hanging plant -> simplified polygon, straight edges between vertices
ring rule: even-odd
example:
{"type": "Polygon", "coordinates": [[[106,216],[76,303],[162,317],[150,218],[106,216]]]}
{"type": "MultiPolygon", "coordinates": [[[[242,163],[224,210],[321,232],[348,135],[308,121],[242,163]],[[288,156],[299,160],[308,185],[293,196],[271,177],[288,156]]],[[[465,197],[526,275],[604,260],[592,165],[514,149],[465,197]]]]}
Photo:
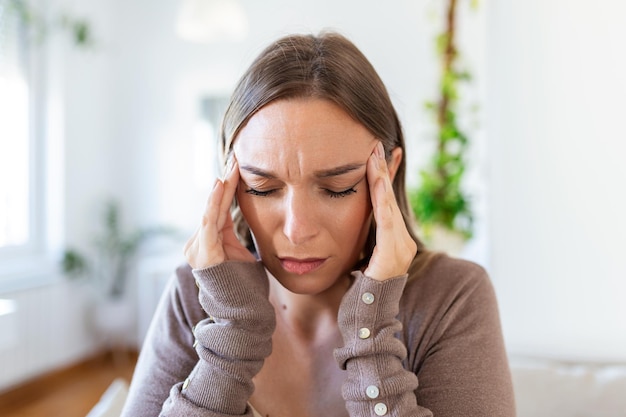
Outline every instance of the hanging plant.
{"type": "Polygon", "coordinates": [[[469,198],[462,188],[462,182],[466,167],[465,155],[468,148],[469,138],[459,125],[458,120],[459,85],[471,80],[470,73],[459,66],[459,54],[456,43],[456,22],[457,0],[448,0],[446,11],[446,22],[444,31],[436,37],[436,48],[441,67],[441,73],[438,100],[426,104],[427,110],[433,114],[437,123],[436,149],[427,167],[420,172],[421,181],[420,186],[409,193],[410,202],[421,230],[427,242],[431,239],[435,228],[442,228],[460,235],[466,240],[473,235],[473,216],[469,198]]]}
{"type": "Polygon", "coordinates": [[[46,18],[45,14],[38,9],[26,0],[0,0],[0,14],[5,13],[12,13],[20,22],[26,30],[27,34],[31,40],[37,43],[43,42],[49,34],[55,31],[59,31],[67,33],[70,37],[74,45],[80,48],[86,48],[94,45],[95,42],[90,23],[85,19],[76,17],[69,14],[60,14],[50,19],[46,18]]]}

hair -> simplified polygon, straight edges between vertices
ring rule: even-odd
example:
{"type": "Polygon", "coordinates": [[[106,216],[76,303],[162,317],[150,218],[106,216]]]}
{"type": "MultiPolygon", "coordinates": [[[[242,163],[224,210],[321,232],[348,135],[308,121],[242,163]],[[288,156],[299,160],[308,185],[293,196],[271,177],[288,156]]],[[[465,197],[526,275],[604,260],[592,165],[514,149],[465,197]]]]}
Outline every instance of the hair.
{"type": "MultiPolygon", "coordinates": [[[[260,53],[240,79],[232,95],[224,116],[220,133],[220,143],[224,165],[230,156],[234,142],[238,134],[254,114],[266,105],[277,100],[300,98],[316,98],[328,100],[336,104],[367,129],[382,143],[388,160],[393,149],[400,147],[404,153],[393,182],[394,193],[408,231],[418,247],[418,255],[426,252],[423,244],[417,236],[414,226],[414,216],[408,201],[405,186],[405,142],[400,122],[385,86],[370,62],[354,44],[342,35],[334,32],[323,32],[318,35],[289,35],[275,41],[260,53]]],[[[235,201],[233,209],[233,219],[237,233],[244,244],[252,250],[254,246],[249,228],[235,201]]],[[[365,257],[364,262],[369,261],[375,245],[376,224],[372,224],[363,251],[365,257]]],[[[422,256],[417,256],[410,270],[415,270],[417,261],[422,256]]]]}

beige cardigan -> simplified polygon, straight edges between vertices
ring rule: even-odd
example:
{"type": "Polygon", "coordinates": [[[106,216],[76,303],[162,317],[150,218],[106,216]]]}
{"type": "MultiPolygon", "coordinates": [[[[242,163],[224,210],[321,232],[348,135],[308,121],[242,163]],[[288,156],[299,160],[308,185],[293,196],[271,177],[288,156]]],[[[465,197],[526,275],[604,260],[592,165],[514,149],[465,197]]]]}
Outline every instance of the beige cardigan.
{"type": "MultiPolygon", "coordinates": [[[[474,416],[513,417],[515,412],[511,379],[502,337],[496,300],[492,286],[484,270],[472,263],[437,254],[415,277],[398,277],[381,283],[354,272],[354,283],[342,300],[338,320],[345,346],[335,350],[335,360],[348,373],[342,392],[349,416],[470,417],[474,416]]],[[[275,322],[273,309],[267,298],[268,284],[264,267],[259,263],[227,262],[208,269],[191,271],[188,266],[179,268],[162,299],[144,344],[133,379],[123,416],[254,416],[248,400],[253,391],[252,377],[260,370],[264,359],[271,351],[271,337],[275,322]]]]}

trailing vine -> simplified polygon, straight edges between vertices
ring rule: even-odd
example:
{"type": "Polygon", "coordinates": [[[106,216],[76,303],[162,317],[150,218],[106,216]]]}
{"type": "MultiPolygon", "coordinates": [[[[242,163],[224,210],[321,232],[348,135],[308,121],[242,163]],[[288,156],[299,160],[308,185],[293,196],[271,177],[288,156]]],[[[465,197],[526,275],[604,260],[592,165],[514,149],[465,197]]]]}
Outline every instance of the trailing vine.
{"type": "Polygon", "coordinates": [[[85,19],[66,14],[59,15],[52,19],[47,19],[43,12],[39,10],[26,0],[0,0],[0,14],[5,13],[11,13],[15,15],[26,29],[30,40],[38,43],[43,42],[53,31],[59,31],[68,33],[74,45],[81,48],[92,46],[94,43],[94,39],[90,23],[85,19]]]}
{"type": "Polygon", "coordinates": [[[459,55],[455,39],[456,29],[457,0],[448,0],[446,11],[446,22],[444,31],[436,37],[436,46],[441,68],[441,75],[438,101],[425,104],[427,109],[434,114],[437,123],[436,150],[427,168],[421,171],[421,182],[419,187],[409,193],[409,198],[420,228],[427,240],[431,237],[434,227],[438,225],[448,230],[458,232],[466,239],[472,237],[473,227],[473,216],[469,199],[462,189],[462,181],[466,168],[465,154],[468,147],[468,136],[458,124],[459,85],[471,79],[469,72],[460,68],[458,61],[459,55]]]}

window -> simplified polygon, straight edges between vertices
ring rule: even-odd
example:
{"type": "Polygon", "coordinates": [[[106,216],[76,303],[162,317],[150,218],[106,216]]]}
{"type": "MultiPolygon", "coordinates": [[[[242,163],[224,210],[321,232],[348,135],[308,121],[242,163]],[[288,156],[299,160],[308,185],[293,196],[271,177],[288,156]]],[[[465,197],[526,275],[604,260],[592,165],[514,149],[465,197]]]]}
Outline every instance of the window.
{"type": "Polygon", "coordinates": [[[32,148],[29,119],[30,111],[28,65],[28,45],[23,26],[16,15],[9,7],[9,0],[0,0],[0,119],[0,200],[0,249],[23,247],[28,244],[32,233],[29,212],[29,192],[31,188],[29,167],[32,148]]]}
{"type": "Polygon", "coordinates": [[[36,263],[32,257],[41,256],[45,237],[41,219],[43,219],[41,176],[43,171],[41,149],[37,124],[40,119],[37,113],[35,70],[28,30],[24,21],[13,7],[15,3],[10,0],[0,0],[0,290],[6,288],[7,277],[25,273],[25,269],[32,270],[36,263]]]}

